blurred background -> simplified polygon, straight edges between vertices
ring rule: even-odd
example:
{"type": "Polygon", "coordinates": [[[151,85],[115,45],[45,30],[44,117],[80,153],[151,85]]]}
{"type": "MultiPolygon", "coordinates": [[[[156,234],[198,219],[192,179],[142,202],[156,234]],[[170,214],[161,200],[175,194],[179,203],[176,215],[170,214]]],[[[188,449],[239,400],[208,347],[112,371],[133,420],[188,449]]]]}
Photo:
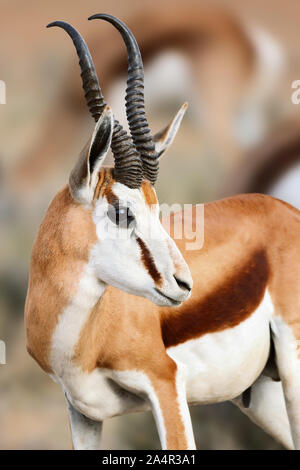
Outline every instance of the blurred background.
{"type": "MultiPolygon", "coordinates": [[[[157,189],[160,202],[194,203],[207,201],[242,192],[265,192],[281,198],[300,208],[300,107],[291,103],[292,82],[300,78],[300,56],[299,41],[300,3],[292,0],[239,0],[191,1],[88,0],[82,2],[52,0],[51,2],[0,0],[0,79],[6,83],[6,104],[0,104],[0,338],[7,343],[7,365],[0,365],[0,449],[67,449],[72,447],[63,393],[26,353],[23,315],[31,247],[40,222],[51,198],[67,180],[69,172],[94,125],[84,101],[77,58],[70,38],[60,29],[46,30],[46,24],[55,20],[66,20],[80,30],[88,44],[96,66],[103,91],[116,116],[125,124],[124,97],[127,70],[125,49],[119,35],[112,26],[103,22],[88,22],[87,17],[94,13],[105,12],[117,16],[128,24],[138,40],[145,64],[145,89],[147,110],[153,133],[164,127],[184,101],[189,101],[189,108],[172,149],[162,160],[157,189]]],[[[198,449],[279,449],[279,445],[255,426],[228,402],[223,404],[190,408],[198,449]]],[[[150,412],[108,420],[104,426],[103,447],[113,449],[159,449],[159,442],[150,412]]]]}

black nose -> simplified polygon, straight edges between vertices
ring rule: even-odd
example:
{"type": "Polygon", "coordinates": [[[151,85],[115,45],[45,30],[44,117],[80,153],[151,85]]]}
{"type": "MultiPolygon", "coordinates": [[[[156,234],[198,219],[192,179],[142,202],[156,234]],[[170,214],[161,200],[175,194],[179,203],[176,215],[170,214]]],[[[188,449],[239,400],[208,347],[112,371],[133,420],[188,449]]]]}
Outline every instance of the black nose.
{"type": "Polygon", "coordinates": [[[174,275],[175,276],[173,276],[178,286],[182,289],[188,290],[190,293],[191,289],[190,285],[183,281],[179,279],[174,275]]]}

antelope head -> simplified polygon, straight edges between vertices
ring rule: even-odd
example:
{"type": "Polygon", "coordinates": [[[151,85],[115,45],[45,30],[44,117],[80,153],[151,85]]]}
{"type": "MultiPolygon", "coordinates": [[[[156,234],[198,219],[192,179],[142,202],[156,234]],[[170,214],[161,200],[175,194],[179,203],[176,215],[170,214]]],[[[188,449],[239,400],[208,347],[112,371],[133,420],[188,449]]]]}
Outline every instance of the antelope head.
{"type": "Polygon", "coordinates": [[[182,107],[169,125],[154,137],[151,134],[146,118],[143,87],[144,76],[141,55],[135,38],[126,26],[119,20],[109,15],[95,15],[89,19],[99,18],[110,22],[119,30],[126,44],[128,56],[128,86],[126,92],[126,111],[131,134],[131,138],[113,115],[104,99],[90,53],[82,37],[70,24],[59,21],[49,24],[48,27],[57,26],[65,30],[75,45],[81,69],[81,76],[87,104],[96,124],[88,143],[81,153],[69,179],[69,191],[76,211],[91,210],[96,236],[96,240],[90,252],[89,263],[98,281],[121,289],[132,294],[142,296],[161,306],[173,306],[178,305],[189,297],[192,284],[191,274],[187,265],[174,242],[162,226],[159,219],[159,207],[154,186],[158,174],[159,158],[172,142],[181,122],[186,106],[182,107]],[[111,146],[114,158],[114,168],[103,167],[103,162],[111,146]]]}

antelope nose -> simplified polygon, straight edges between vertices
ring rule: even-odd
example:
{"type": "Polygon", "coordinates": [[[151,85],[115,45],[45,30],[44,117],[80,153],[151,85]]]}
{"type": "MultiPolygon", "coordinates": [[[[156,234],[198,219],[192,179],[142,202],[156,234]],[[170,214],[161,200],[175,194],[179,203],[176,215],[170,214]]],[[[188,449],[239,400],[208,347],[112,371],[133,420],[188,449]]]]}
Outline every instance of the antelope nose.
{"type": "Polygon", "coordinates": [[[173,276],[178,286],[179,287],[183,290],[185,290],[189,292],[190,292],[192,288],[189,283],[178,278],[175,275],[173,276]]]}

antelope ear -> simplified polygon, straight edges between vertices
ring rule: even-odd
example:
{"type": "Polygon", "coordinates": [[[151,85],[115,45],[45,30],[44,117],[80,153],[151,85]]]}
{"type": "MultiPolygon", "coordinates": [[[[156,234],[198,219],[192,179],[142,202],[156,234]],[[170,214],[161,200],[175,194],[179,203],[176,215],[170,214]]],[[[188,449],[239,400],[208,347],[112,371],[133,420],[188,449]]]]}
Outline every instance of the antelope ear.
{"type": "Polygon", "coordinates": [[[70,191],[74,199],[81,203],[88,203],[92,202],[95,188],[98,180],[98,173],[110,147],[114,125],[114,120],[112,112],[110,108],[106,106],[101,116],[97,122],[92,135],[88,142],[82,151],[77,162],[70,175],[69,180],[70,191]]]}
{"type": "Polygon", "coordinates": [[[179,110],[171,122],[161,131],[154,135],[155,149],[159,157],[163,154],[172,143],[178,131],[183,117],[188,106],[188,103],[184,103],[179,110]]]}

